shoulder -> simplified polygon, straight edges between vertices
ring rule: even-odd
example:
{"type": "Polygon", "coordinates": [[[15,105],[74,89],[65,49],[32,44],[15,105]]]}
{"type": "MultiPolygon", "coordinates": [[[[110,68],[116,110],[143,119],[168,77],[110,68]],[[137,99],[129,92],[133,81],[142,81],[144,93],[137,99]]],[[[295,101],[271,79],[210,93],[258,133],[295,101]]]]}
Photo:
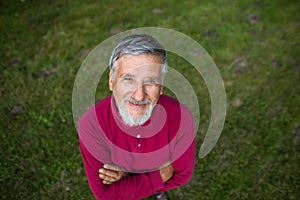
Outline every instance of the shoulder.
{"type": "Polygon", "coordinates": [[[180,104],[180,102],[176,99],[172,97],[166,95],[162,95],[159,97],[158,104],[159,104],[166,108],[166,109],[179,108],[180,104]]]}
{"type": "Polygon", "coordinates": [[[169,113],[180,114],[181,112],[186,113],[186,114],[191,113],[189,109],[183,104],[176,99],[172,97],[165,95],[161,95],[159,99],[158,104],[162,105],[166,110],[169,113]]]}
{"type": "Polygon", "coordinates": [[[111,108],[111,104],[112,96],[109,96],[101,100],[95,104],[94,109],[98,112],[96,113],[100,113],[104,112],[104,113],[110,109],[111,108]]]}
{"type": "Polygon", "coordinates": [[[158,104],[159,104],[163,106],[167,111],[182,112],[190,112],[187,106],[186,106],[180,102],[176,99],[172,97],[166,95],[162,95],[159,97],[158,104]]]}
{"type": "Polygon", "coordinates": [[[80,124],[85,123],[92,120],[93,121],[97,118],[102,118],[103,116],[107,116],[111,108],[110,103],[111,105],[111,96],[110,96],[103,99],[98,102],[93,106],[86,111],[81,117],[79,121],[80,124]]]}

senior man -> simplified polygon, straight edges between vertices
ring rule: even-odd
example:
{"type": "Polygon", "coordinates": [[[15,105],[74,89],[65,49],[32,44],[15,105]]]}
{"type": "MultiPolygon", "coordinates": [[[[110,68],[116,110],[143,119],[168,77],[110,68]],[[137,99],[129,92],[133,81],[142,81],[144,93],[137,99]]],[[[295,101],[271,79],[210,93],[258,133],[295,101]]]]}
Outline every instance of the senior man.
{"type": "Polygon", "coordinates": [[[163,87],[164,77],[167,70],[167,59],[166,52],[160,43],[150,35],[138,34],[123,38],[115,47],[110,58],[109,88],[112,92],[112,95],[98,102],[81,117],[78,128],[80,148],[86,173],[90,187],[96,199],[111,200],[121,199],[132,200],[142,199],[153,195],[158,199],[168,199],[166,191],[186,184],[191,178],[194,170],[195,160],[195,128],[192,115],[188,108],[175,99],[163,94],[163,87]]]}

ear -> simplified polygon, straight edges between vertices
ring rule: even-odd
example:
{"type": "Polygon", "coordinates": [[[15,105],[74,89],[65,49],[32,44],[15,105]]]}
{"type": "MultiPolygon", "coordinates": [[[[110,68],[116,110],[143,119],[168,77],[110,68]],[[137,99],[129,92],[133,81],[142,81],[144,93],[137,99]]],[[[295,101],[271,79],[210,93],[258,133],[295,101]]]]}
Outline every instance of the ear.
{"type": "Polygon", "coordinates": [[[163,86],[160,86],[160,95],[164,94],[163,93],[163,86]]]}
{"type": "Polygon", "coordinates": [[[114,81],[112,77],[112,72],[110,72],[109,75],[109,90],[112,91],[113,91],[114,85],[114,81]]]}

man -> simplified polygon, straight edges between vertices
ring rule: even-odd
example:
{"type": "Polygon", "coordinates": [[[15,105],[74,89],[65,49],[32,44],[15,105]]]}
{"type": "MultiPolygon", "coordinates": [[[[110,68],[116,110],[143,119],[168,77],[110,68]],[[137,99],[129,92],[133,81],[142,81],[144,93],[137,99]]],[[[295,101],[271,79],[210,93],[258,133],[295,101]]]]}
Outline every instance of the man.
{"type": "Polygon", "coordinates": [[[158,199],[168,199],[165,191],[184,185],[191,179],[193,173],[195,161],[195,129],[192,116],[189,110],[176,100],[163,94],[163,86],[164,76],[167,70],[167,60],[166,53],[160,43],[150,36],[146,35],[132,35],[121,40],[113,50],[110,60],[109,88],[112,92],[112,96],[103,99],[85,113],[80,119],[78,128],[80,147],[85,168],[90,187],[96,199],[114,200],[116,199],[133,200],[145,198],[153,195],[158,199]]]}

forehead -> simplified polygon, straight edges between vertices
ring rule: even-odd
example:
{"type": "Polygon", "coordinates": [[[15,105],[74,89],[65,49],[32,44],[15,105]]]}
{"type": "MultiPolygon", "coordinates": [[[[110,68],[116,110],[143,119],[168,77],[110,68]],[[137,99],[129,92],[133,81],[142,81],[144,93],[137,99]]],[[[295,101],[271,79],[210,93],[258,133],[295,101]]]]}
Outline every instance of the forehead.
{"type": "Polygon", "coordinates": [[[162,63],[163,65],[162,59],[160,56],[149,54],[140,54],[136,55],[125,55],[121,56],[118,60],[118,64],[117,73],[121,75],[122,74],[128,74],[126,73],[132,74],[136,74],[140,75],[142,74],[149,75],[153,74],[154,75],[160,75],[162,70],[162,63]]]}

